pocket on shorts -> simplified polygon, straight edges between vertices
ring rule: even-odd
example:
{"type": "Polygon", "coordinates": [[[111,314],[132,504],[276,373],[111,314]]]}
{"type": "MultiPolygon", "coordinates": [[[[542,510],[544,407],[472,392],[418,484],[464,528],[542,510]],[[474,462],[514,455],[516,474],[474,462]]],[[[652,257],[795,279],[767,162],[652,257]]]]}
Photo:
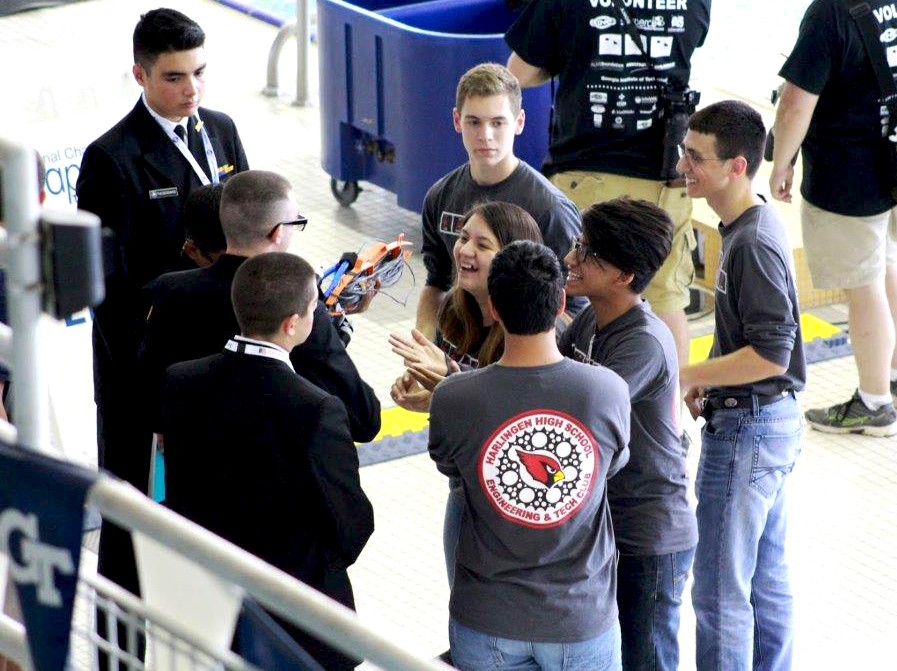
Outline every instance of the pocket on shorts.
{"type": "Polygon", "coordinates": [[[575,204],[578,209],[583,210],[602,199],[605,184],[604,180],[587,172],[579,171],[568,171],[553,175],[549,180],[557,187],[575,204]]]}

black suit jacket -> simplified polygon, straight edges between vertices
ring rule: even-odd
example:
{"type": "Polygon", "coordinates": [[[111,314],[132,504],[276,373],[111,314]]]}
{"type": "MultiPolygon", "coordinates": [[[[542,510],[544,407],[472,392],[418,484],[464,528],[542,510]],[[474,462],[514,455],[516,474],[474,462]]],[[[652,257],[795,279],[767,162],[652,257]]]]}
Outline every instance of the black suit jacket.
{"type": "MultiPolygon", "coordinates": [[[[282,361],[225,351],[203,359],[175,364],[167,370],[163,391],[162,426],[165,439],[167,500],[169,507],[351,608],[354,600],[346,568],[355,561],[374,529],[373,508],[360,486],[357,453],[350,434],[345,408],[340,401],[298,376],[282,361]]],[[[318,642],[308,649],[327,668],[350,668],[355,665],[318,642]]]]}
{"type": "MultiPolygon", "coordinates": [[[[179,221],[182,208],[187,196],[202,183],[182,155],[139,99],[133,110],[111,129],[88,146],[83,156],[77,186],[79,208],[93,212],[101,218],[102,225],[114,233],[112,264],[106,270],[112,281],[137,291],[151,280],[176,267],[184,240],[184,230],[179,221]]],[[[222,113],[202,108],[199,112],[216,157],[220,174],[230,165],[229,172],[220,175],[223,180],[249,167],[236,127],[230,117],[222,113]]]]}
{"type": "MultiPolygon", "coordinates": [[[[156,429],[161,385],[165,369],[173,363],[204,357],[221,350],[228,339],[240,332],[230,300],[230,290],[234,275],[246,258],[224,254],[209,268],[165,274],[147,286],[152,298],[152,308],[147,322],[139,358],[139,379],[147,394],[143,402],[156,429]]],[[[297,373],[315,385],[343,401],[348,412],[352,436],[357,442],[371,441],[380,429],[380,403],[373,391],[360,377],[334,327],[324,304],[319,301],[315,311],[312,331],[307,341],[293,349],[289,356],[297,373]]]]}
{"type": "MultiPolygon", "coordinates": [[[[141,99],[131,112],[84,150],[77,183],[78,207],[99,215],[105,234],[111,234],[106,243],[106,298],[94,311],[93,334],[94,391],[97,404],[98,454],[100,466],[145,492],[150,470],[151,432],[142,420],[135,380],[140,328],[148,306],[140,301],[140,288],[157,276],[175,267],[185,235],[179,221],[182,207],[190,192],[201,185],[188,162],[149,112],[141,99]]],[[[129,535],[110,524],[105,524],[101,535],[98,571],[134,593],[140,593],[129,535]]],[[[224,177],[249,168],[246,157],[233,120],[221,113],[200,109],[219,167],[233,166],[224,177]]]]}
{"type": "MultiPolygon", "coordinates": [[[[180,216],[186,197],[202,183],[140,99],[132,111],[107,132],[88,146],[83,155],[77,185],[78,207],[99,215],[103,227],[111,237],[105,246],[106,299],[95,311],[95,343],[102,351],[96,352],[95,381],[98,402],[103,403],[103,385],[111,383],[110,393],[119,394],[120,373],[131,375],[139,344],[137,327],[145,316],[146,305],[139,300],[140,290],[146,283],[177,266],[184,239],[180,216]]],[[[222,113],[200,108],[199,115],[203,120],[220,170],[232,167],[221,179],[249,168],[236,127],[231,118],[222,113]]]]}

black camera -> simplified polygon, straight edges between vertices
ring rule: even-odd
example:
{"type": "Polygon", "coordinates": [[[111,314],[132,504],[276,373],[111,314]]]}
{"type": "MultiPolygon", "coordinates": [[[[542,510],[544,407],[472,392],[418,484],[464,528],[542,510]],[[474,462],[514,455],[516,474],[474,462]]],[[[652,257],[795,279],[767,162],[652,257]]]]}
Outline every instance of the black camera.
{"type": "Polygon", "coordinates": [[[678,148],[684,138],[688,128],[688,121],[700,102],[701,94],[697,91],[687,88],[679,91],[664,90],[660,97],[660,102],[664,124],[663,155],[661,167],[661,179],[669,181],[681,177],[676,169],[679,158],[678,148]]]}

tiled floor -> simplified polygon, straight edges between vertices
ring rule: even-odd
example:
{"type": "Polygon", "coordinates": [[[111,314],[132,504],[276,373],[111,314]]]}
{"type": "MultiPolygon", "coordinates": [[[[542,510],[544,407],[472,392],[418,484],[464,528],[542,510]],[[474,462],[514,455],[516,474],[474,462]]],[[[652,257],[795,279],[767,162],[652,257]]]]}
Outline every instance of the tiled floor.
{"type": "MultiPolygon", "coordinates": [[[[791,528],[789,542],[797,612],[796,670],[893,668],[897,653],[897,493],[897,440],[831,436],[809,431],[798,466],[790,478],[791,528]]],[[[200,22],[208,32],[208,106],[228,111],[237,122],[253,167],[279,170],[294,182],[311,225],[296,240],[294,250],[318,265],[327,265],[370,238],[391,238],[403,231],[419,246],[418,216],[396,207],[393,195],[368,185],[353,208],[340,208],[329,193],[329,179],[318,163],[318,109],[291,107],[289,94],[277,99],[262,98],[267,52],[276,30],[208,0],[181,0],[171,3],[200,22]]],[[[0,133],[33,144],[45,153],[83,146],[119,118],[132,106],[139,90],[130,80],[130,34],[139,12],[156,4],[144,1],[90,0],[59,8],[0,18],[0,89],[5,92],[0,114],[0,133]]],[[[361,479],[376,508],[377,531],[352,572],[361,619],[421,655],[434,655],[446,648],[447,591],[442,560],[441,525],[446,485],[425,454],[364,468],[361,479]]],[[[386,406],[390,404],[387,387],[400,372],[399,362],[387,351],[386,336],[392,330],[407,330],[413,322],[416,289],[404,308],[381,297],[366,314],[355,319],[355,337],[349,351],[386,406]]],[[[737,93],[758,101],[775,76],[754,72],[748,62],[722,72],[714,61],[728,46],[724,32],[713,37],[695,70],[702,83],[718,85],[717,98],[739,81],[737,93]]],[[[851,358],[811,365],[808,389],[799,399],[804,407],[833,403],[847,398],[857,382],[851,358]]],[[[681,634],[684,669],[693,668],[693,617],[686,597],[681,634]]],[[[292,45],[282,58],[282,81],[288,89],[293,79],[292,45]]],[[[424,275],[418,258],[412,261],[419,286],[424,275]]],[[[693,474],[697,461],[697,448],[689,456],[693,474]]],[[[835,310],[822,316],[833,320],[844,314],[835,310]]],[[[715,21],[719,21],[722,3],[715,3],[715,21]]],[[[764,65],[776,56],[764,53],[764,65]]],[[[67,204],[63,194],[55,202],[67,204]]],[[[736,3],[743,12],[748,3],[736,3]]]]}

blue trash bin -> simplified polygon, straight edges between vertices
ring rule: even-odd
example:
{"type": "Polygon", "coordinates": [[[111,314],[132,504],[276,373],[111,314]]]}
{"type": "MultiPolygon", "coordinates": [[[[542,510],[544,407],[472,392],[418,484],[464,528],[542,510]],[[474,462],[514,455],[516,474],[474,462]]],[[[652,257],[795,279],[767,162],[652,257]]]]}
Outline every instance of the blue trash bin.
{"type": "MultiPolygon", "coordinates": [[[[411,3],[400,0],[363,0],[355,5],[339,0],[319,0],[318,9],[322,167],[331,175],[334,194],[341,203],[348,206],[358,195],[357,182],[366,180],[394,193],[400,206],[419,213],[427,190],[436,180],[468,159],[459,135],[454,130],[451,116],[457,83],[461,75],[476,64],[489,61],[505,63],[510,53],[502,36],[515,17],[502,0],[433,0],[411,3]]],[[[538,169],[547,154],[551,100],[548,86],[524,92],[526,127],[515,143],[515,154],[538,169]]]]}

